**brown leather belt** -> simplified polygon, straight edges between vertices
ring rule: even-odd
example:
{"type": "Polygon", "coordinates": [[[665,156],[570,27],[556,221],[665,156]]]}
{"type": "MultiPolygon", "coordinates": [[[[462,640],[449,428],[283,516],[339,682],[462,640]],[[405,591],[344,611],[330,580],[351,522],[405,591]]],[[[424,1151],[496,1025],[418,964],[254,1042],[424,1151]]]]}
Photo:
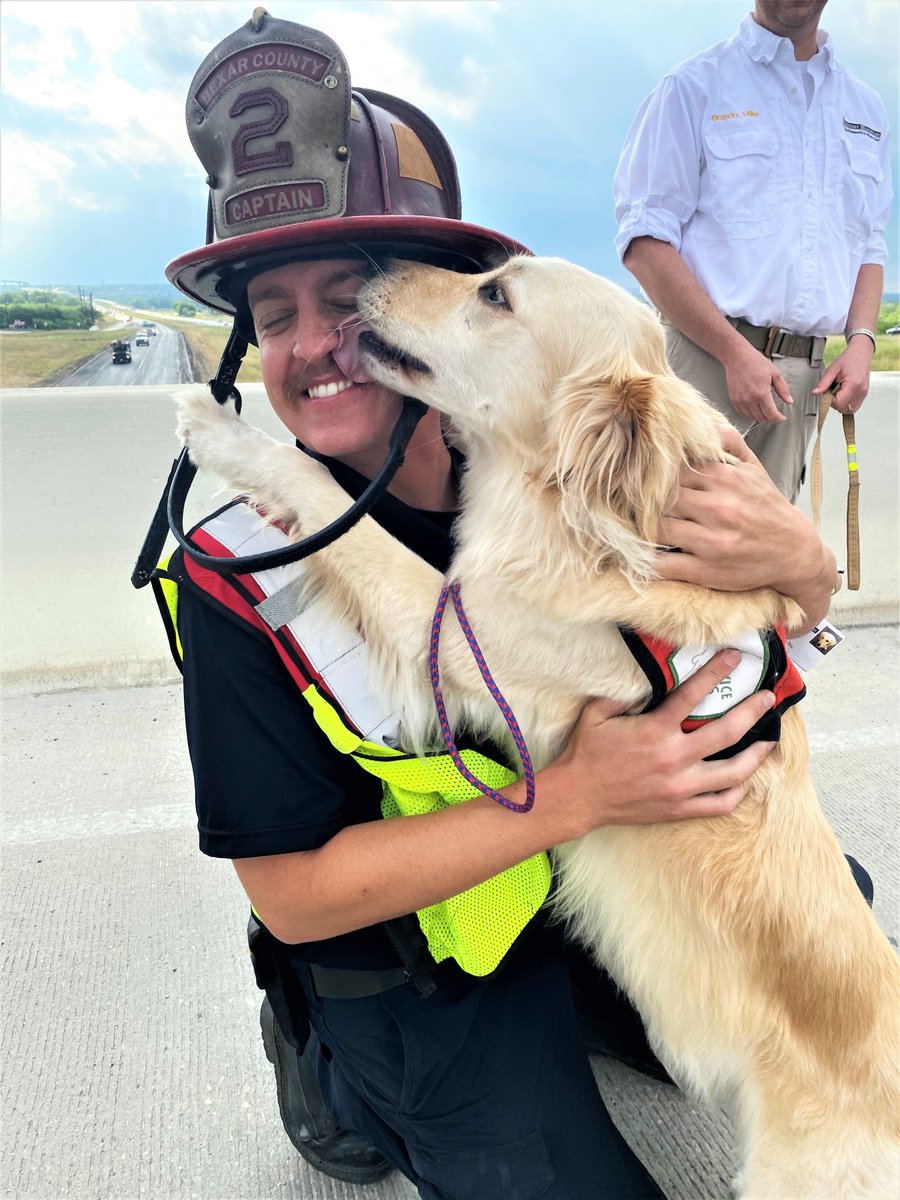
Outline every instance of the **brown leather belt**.
{"type": "Polygon", "coordinates": [[[795,357],[805,359],[811,363],[821,362],[824,354],[826,338],[800,335],[779,327],[761,327],[753,325],[743,319],[727,318],[736,330],[752,345],[768,357],[795,357]]]}

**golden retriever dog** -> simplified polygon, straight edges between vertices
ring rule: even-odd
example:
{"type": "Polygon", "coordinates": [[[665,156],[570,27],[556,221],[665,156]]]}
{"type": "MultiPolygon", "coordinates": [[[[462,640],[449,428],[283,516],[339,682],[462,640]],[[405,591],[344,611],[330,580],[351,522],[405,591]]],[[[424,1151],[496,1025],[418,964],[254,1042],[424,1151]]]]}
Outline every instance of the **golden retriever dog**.
{"type": "MultiPolygon", "coordinates": [[[[660,324],[647,307],[614,285],[562,260],[519,257],[482,276],[459,274],[423,265],[401,263],[366,286],[359,305],[371,328],[363,361],[374,378],[445,413],[467,456],[451,579],[460,581],[465,609],[497,684],[517,717],[537,768],[557,755],[585,701],[600,694],[639,710],[650,686],[616,630],[620,623],[681,646],[731,645],[742,633],[802,619],[794,603],[767,588],[733,595],[653,577],[656,529],[674,495],[682,466],[723,460],[720,415],[668,368],[660,324]]],[[[899,963],[859,891],[813,792],[803,719],[795,706],[784,715],[780,742],[756,772],[733,815],[653,825],[604,827],[553,851],[561,913],[638,1006],[656,1052],[682,1086],[734,1112],[742,1163],[737,1189],[743,1200],[883,1200],[898,1196],[900,1030],[898,1024],[899,963]]],[[[303,566],[338,611],[362,629],[403,723],[407,749],[441,748],[428,678],[428,629],[443,579],[368,518],[303,566]]],[[[347,508],[349,500],[319,463],[249,427],[200,389],[182,399],[180,432],[195,461],[250,497],[296,536],[322,528],[347,508]]],[[[451,724],[507,737],[507,729],[477,670],[454,617],[447,613],[441,650],[441,679],[451,724]]]]}

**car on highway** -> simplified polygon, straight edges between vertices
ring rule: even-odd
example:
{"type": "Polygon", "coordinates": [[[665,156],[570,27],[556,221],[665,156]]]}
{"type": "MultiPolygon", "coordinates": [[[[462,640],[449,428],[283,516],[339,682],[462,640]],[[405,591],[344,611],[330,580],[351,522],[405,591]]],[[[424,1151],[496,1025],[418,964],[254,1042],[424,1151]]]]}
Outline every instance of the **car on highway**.
{"type": "Polygon", "coordinates": [[[149,346],[150,342],[147,332],[140,334],[135,338],[135,346],[149,346]]]}
{"type": "Polygon", "coordinates": [[[122,340],[118,340],[112,343],[112,360],[113,364],[128,364],[132,362],[130,343],[122,340]]]}
{"type": "Polygon", "coordinates": [[[890,336],[900,335],[900,324],[886,329],[885,333],[890,336]]]}

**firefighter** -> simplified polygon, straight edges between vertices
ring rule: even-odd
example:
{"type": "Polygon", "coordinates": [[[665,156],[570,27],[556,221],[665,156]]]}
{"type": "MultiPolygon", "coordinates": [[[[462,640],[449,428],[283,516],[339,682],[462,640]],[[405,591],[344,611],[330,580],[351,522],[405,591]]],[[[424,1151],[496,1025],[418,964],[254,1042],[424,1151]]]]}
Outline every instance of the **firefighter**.
{"type": "MultiPolygon", "coordinates": [[[[266,992],[260,1019],[266,1052],[275,1067],[281,1117],[296,1148],[316,1168],[348,1183],[374,1182],[396,1167],[430,1200],[591,1200],[662,1195],[614,1126],[595,1087],[572,990],[571,950],[545,917],[549,846],[597,825],[681,819],[730,812],[769,746],[763,742],[722,763],[703,761],[754,724],[770,701],[765,693],[750,698],[710,729],[685,736],[679,721],[730,669],[721,655],[650,714],[623,718],[603,699],[588,704],[561,758],[538,773],[540,804],[526,820],[482,798],[444,805],[440,757],[403,763],[403,781],[386,746],[372,747],[352,719],[356,710],[380,702],[377,678],[326,672],[321,659],[345,633],[327,612],[316,625],[323,645],[297,641],[291,622],[262,619],[280,568],[242,558],[250,538],[269,554],[282,536],[236,502],[199,525],[156,578],[183,662],[186,719],[203,853],[231,859],[251,902],[250,939],[257,980],[266,992]],[[383,820],[400,787],[432,808],[418,817],[383,820]],[[452,937],[452,953],[420,914],[438,910],[452,937]],[[236,555],[237,574],[215,564],[236,555]]],[[[218,44],[199,67],[187,99],[187,127],[209,185],[207,244],[172,261],[167,277],[188,296],[234,317],[234,331],[213,391],[229,392],[245,341],[258,343],[267,398],[303,452],[317,455],[355,499],[382,468],[402,407],[401,398],[368,380],[354,353],[355,296],[361,281],[387,258],[423,259],[463,271],[483,270],[524,249],[513,239],[463,221],[454,156],[438,128],[414,106],[385,93],[353,88],[341,49],[324,34],[256,10],[251,21],[218,44]]],[[[778,496],[759,467],[749,460],[733,471],[728,490],[711,474],[671,519],[684,554],[667,556],[666,572],[696,573],[712,586],[745,588],[776,583],[815,619],[827,610],[835,563],[807,521],[778,496]],[[753,520],[733,513],[735,493],[753,520]]],[[[438,414],[426,411],[412,430],[404,459],[371,515],[439,571],[448,567],[460,457],[442,438],[438,414]]],[[[593,991],[602,1045],[659,1072],[632,1011],[581,960],[575,982],[593,991]]],[[[513,796],[520,790],[490,746],[469,746],[484,772],[513,796]]]]}

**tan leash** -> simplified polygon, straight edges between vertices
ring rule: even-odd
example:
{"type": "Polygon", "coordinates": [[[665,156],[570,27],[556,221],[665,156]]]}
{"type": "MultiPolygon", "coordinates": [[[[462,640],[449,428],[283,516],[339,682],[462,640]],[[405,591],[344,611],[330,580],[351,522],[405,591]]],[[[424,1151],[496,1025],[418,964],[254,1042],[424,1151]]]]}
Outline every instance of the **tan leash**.
{"type": "MultiPolygon", "coordinates": [[[[859,498],[859,478],[855,429],[855,416],[846,411],[842,416],[842,426],[845,440],[848,470],[848,485],[846,519],[847,570],[847,585],[849,590],[858,590],[860,585],[859,498]]],[[[817,424],[817,435],[812,454],[811,465],[811,505],[815,528],[819,528],[823,495],[821,452],[821,434],[835,393],[839,385],[833,386],[820,397],[817,424]]]]}

